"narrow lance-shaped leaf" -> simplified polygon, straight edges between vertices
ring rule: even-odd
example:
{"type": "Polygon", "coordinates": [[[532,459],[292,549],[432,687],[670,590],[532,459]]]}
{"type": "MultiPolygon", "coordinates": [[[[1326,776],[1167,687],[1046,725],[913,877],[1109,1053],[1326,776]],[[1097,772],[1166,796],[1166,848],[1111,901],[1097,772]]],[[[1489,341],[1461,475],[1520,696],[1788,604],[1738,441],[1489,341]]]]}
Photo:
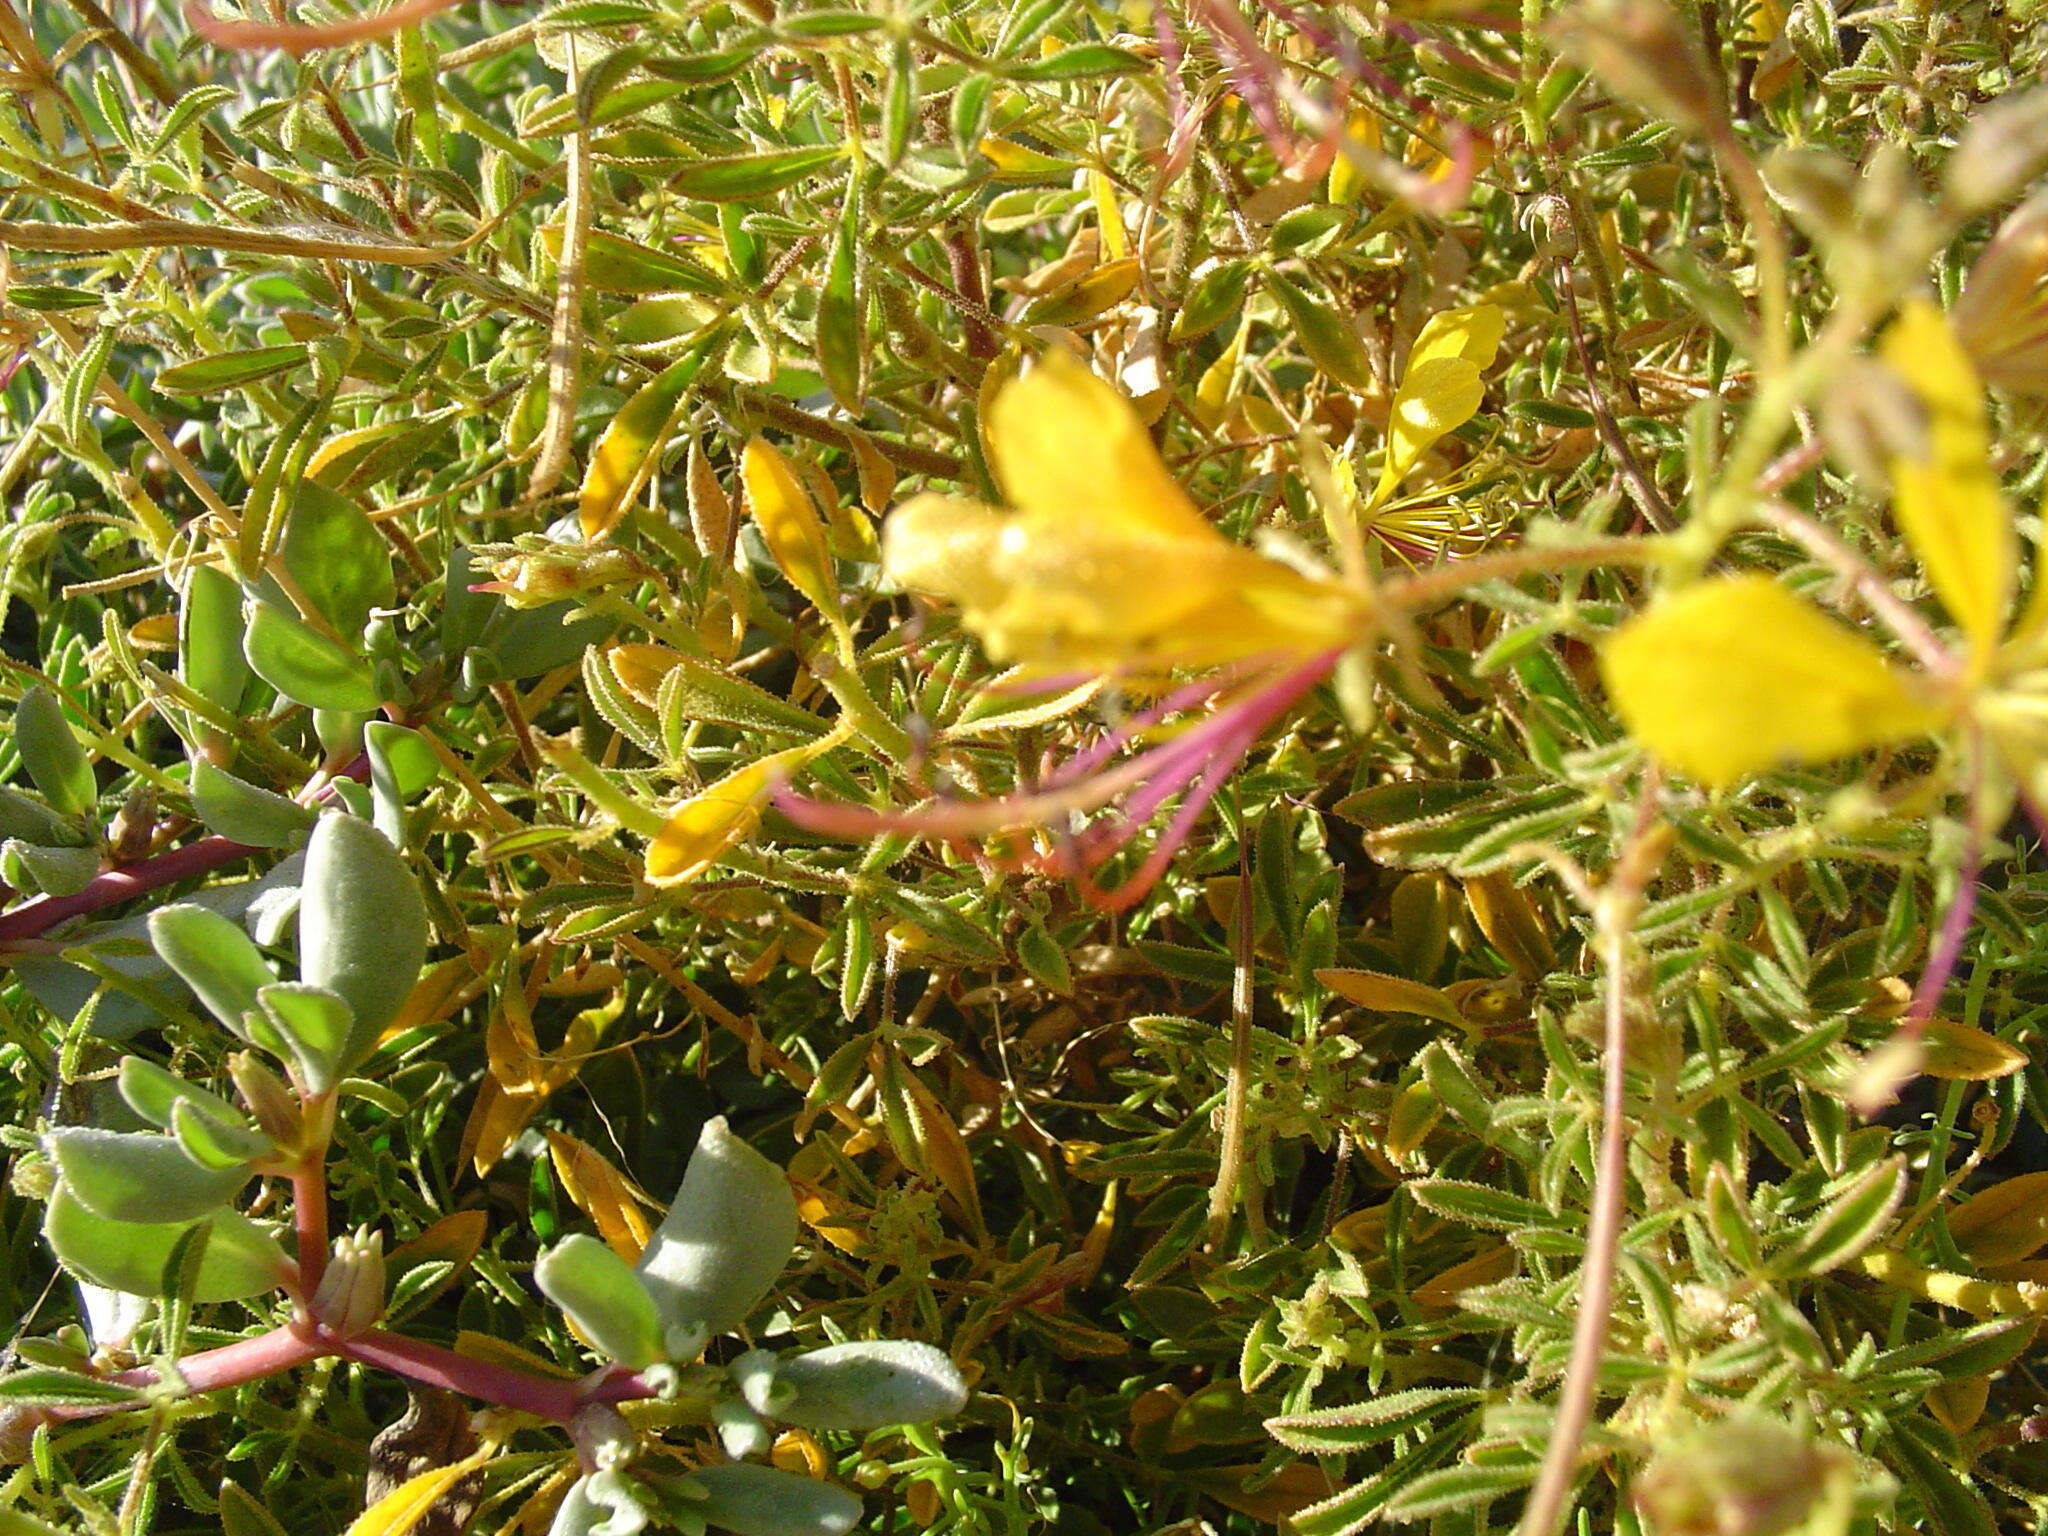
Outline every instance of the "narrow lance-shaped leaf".
{"type": "Polygon", "coordinates": [[[1820,1274],[1847,1262],[1873,1244],[1890,1220],[1905,1189],[1905,1161],[1897,1155],[1867,1170],[1860,1178],[1812,1219],[1798,1237],[1770,1261],[1769,1269],[1783,1277],[1820,1274]]]}
{"type": "Polygon", "coordinates": [[[586,540],[602,539],[614,529],[656,468],[687,401],[687,392],[705,363],[709,348],[700,344],[640,387],[610,421],[592,455],[579,492],[578,523],[586,540]]]}

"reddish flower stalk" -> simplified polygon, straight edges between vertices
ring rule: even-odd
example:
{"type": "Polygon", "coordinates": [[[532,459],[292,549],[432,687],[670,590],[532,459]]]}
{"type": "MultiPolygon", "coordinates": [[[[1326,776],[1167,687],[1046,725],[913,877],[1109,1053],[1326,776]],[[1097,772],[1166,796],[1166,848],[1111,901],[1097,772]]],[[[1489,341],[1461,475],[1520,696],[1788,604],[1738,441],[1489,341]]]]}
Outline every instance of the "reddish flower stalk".
{"type": "Polygon", "coordinates": [[[1126,910],[1149,891],[1187,840],[1201,815],[1265,730],[1333,671],[1339,652],[1327,652],[1288,670],[1263,674],[1203,720],[1166,742],[1114,766],[1105,766],[1115,754],[1164,717],[1211,697],[1229,686],[1226,678],[1189,684],[1053,769],[1035,789],[984,801],[940,801],[912,809],[890,811],[813,799],[781,791],[775,802],[795,823],[811,831],[855,839],[896,832],[950,840],[980,840],[1002,832],[1037,826],[1055,832],[1056,850],[1028,862],[1076,881],[1092,904],[1109,911],[1126,910]],[[1109,858],[1132,842],[1174,800],[1181,801],[1162,835],[1133,876],[1110,890],[1096,884],[1093,875],[1109,858]],[[1065,829],[1070,818],[1107,807],[1124,798],[1114,818],[1078,832],[1065,829]]]}

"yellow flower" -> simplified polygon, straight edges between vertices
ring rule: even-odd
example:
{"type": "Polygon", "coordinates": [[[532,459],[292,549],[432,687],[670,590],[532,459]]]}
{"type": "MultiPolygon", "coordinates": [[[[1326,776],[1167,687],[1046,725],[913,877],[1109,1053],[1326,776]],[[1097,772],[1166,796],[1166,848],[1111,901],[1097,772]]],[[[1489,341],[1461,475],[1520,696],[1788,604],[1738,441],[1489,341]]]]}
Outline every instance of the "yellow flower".
{"type": "Polygon", "coordinates": [[[1363,615],[1360,597],[1334,579],[1305,575],[1231,542],[1204,518],[1170,477],[1137,416],[1119,395],[1070,355],[1055,351],[997,396],[990,409],[989,434],[998,476],[1016,510],[1005,512],[968,499],[939,495],[916,497],[892,514],[884,533],[884,567],[903,587],[957,603],[966,622],[996,658],[1047,669],[1152,670],[1303,657],[1356,644],[1363,615]]]}

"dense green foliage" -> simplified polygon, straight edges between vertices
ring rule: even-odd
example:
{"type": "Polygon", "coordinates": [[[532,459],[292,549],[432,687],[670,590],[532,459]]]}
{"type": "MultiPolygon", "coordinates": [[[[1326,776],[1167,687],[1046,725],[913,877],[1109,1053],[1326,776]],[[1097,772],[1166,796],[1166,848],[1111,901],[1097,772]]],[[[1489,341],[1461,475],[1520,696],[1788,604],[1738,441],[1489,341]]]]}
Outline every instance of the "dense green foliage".
{"type": "MultiPolygon", "coordinates": [[[[881,1338],[944,1350],[973,1390],[957,1417],[781,1434],[777,1466],[862,1491],[866,1530],[1345,1533],[1381,1519],[1547,1535],[2025,1529],[2047,1513],[2039,535],[2048,19],[2020,0],[565,0],[405,7],[397,28],[284,39],[162,1],[0,0],[0,1502],[66,1531],[337,1532],[410,1474],[460,1464],[419,1531],[546,1530],[574,1463],[563,1386],[512,1388],[483,1422],[356,1351],[136,1404],[128,1388],[167,1362],[371,1301],[263,1274],[266,1235],[382,1234],[386,1328],[547,1384],[591,1370],[593,1343],[636,1373],[689,1347],[563,1297],[613,1297],[710,1119],[787,1167],[804,1225],[795,1262],[743,1330],[778,1353],[881,1338]],[[134,1131],[157,1093],[171,1137],[146,1151],[219,1159],[135,1269],[153,1310],[86,1332],[79,1288],[51,1256],[103,1144],[66,1126],[134,1131]],[[1207,528],[1150,480],[1144,438],[1041,353],[1075,352],[1128,401],[1207,528]],[[957,502],[925,503],[883,555],[889,509],[919,492],[1021,509],[1002,541],[957,502]],[[1047,789],[1009,817],[929,808],[1047,789]]],[[[625,1418],[702,1466],[724,1459],[708,1411],[634,1374],[625,1418]]],[[[170,1223],[194,1174],[95,1196],[170,1223]]]]}

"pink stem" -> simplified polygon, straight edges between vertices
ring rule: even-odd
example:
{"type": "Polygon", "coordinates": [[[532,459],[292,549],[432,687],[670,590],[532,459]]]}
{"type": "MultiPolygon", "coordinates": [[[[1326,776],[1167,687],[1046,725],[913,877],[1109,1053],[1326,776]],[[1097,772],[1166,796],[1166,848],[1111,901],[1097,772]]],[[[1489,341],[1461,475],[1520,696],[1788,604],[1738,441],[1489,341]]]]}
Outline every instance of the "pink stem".
{"type": "Polygon", "coordinates": [[[346,1339],[330,1338],[326,1351],[358,1363],[375,1366],[405,1378],[566,1424],[587,1401],[580,1382],[538,1376],[467,1356],[446,1348],[374,1328],[346,1339]]]}
{"type": "MultiPolygon", "coordinates": [[[[0,944],[39,937],[67,920],[117,904],[154,889],[205,873],[264,850],[214,834],[188,844],[99,875],[71,896],[41,898],[0,915],[0,944]]],[[[368,775],[368,757],[360,755],[335,777],[362,779],[368,775]]],[[[331,780],[314,799],[324,801],[333,793],[331,780]]]]}
{"type": "Polygon", "coordinates": [[[127,867],[105,871],[71,896],[42,898],[0,915],[0,943],[37,937],[69,919],[116,904],[159,887],[208,872],[262,850],[215,834],[127,867]]]}

